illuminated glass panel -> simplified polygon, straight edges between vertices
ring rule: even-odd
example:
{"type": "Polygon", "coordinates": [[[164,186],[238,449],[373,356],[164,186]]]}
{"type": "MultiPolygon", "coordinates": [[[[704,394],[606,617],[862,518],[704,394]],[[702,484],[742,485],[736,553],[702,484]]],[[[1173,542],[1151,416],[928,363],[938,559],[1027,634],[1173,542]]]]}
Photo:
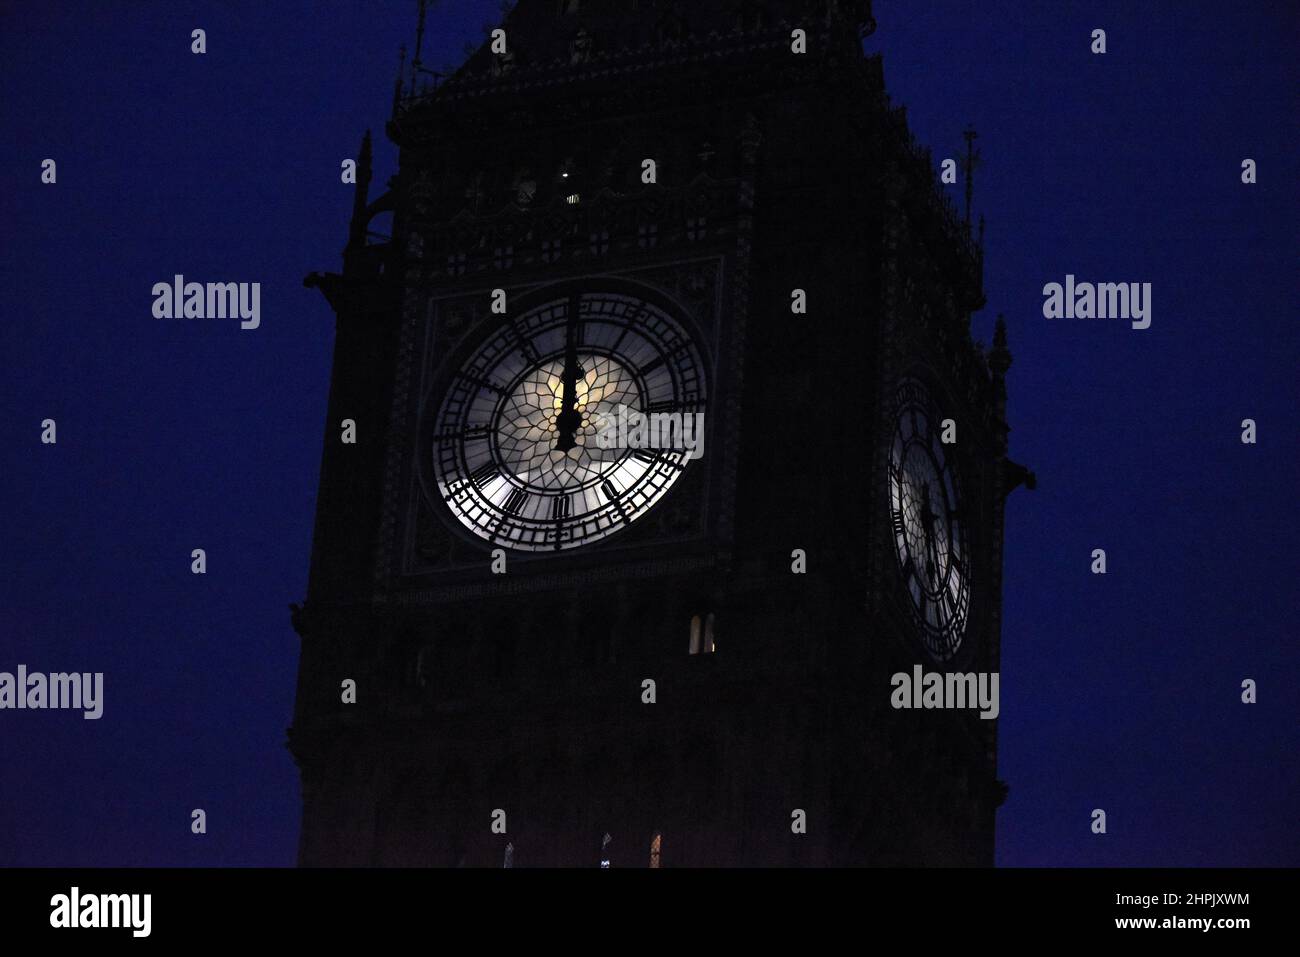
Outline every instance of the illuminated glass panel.
{"type": "Polygon", "coordinates": [[[538,551],[568,549],[602,539],[629,525],[658,502],[690,463],[682,448],[601,448],[596,439],[602,428],[623,414],[665,412],[686,415],[706,412],[704,365],[700,351],[680,323],[660,307],[628,294],[602,292],[562,295],[495,326],[453,376],[436,415],[432,450],[433,468],[438,492],[461,524],[481,539],[513,549],[538,551]]]}
{"type": "Polygon", "coordinates": [[[896,423],[889,454],[888,471],[890,517],[899,570],[924,646],[935,659],[942,661],[953,658],[962,643],[970,610],[969,545],[953,454],[941,441],[937,414],[928,390],[916,379],[905,379],[898,385],[896,423]]]}

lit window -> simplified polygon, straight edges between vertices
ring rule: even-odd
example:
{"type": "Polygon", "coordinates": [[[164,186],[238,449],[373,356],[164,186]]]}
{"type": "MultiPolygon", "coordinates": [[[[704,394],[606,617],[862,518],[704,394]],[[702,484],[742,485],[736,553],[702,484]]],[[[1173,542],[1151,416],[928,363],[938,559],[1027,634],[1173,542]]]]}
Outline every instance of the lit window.
{"type": "Polygon", "coordinates": [[[698,615],[691,617],[690,630],[689,655],[703,654],[711,654],[717,649],[714,634],[714,614],[710,612],[702,618],[698,615]]]}
{"type": "Polygon", "coordinates": [[[514,852],[513,843],[507,843],[504,853],[503,868],[513,868],[514,852]]]}
{"type": "Polygon", "coordinates": [[[612,866],[612,857],[610,847],[612,840],[611,836],[608,832],[604,834],[602,841],[600,859],[600,869],[610,869],[612,866]]]}
{"type": "Polygon", "coordinates": [[[661,833],[657,832],[653,836],[650,846],[649,868],[659,869],[661,865],[661,850],[662,838],[661,833]]]}

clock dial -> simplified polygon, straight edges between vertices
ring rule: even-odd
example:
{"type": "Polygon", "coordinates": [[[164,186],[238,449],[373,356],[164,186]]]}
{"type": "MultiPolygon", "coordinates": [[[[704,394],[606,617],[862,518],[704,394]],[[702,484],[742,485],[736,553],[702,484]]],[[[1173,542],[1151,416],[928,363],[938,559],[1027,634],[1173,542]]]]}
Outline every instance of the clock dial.
{"type": "Polygon", "coordinates": [[[598,441],[600,433],[622,418],[628,435],[637,415],[673,418],[706,411],[703,363],[695,342],[667,310],[633,295],[603,292],[563,294],[512,319],[499,319],[451,380],[435,419],[432,455],[437,491],[461,524],[479,538],[508,548],[539,551],[573,548],[605,538],[644,515],[675,483],[690,461],[680,441],[638,448],[598,441]]]}
{"type": "Polygon", "coordinates": [[[955,655],[964,637],[970,606],[970,579],[969,544],[951,448],[941,443],[939,426],[929,394],[919,380],[903,380],[898,389],[898,411],[889,454],[889,501],[893,534],[900,573],[924,645],[933,657],[942,661],[955,655]]]}

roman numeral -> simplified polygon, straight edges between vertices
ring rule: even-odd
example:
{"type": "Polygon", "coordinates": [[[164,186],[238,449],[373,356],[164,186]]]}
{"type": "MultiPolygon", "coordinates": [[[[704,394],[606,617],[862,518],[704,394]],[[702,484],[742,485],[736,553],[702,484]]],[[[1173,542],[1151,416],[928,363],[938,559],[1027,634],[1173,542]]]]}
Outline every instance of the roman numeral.
{"type": "Polygon", "coordinates": [[[551,518],[557,521],[561,521],[570,517],[571,511],[571,503],[569,495],[558,495],[552,499],[551,508],[551,518]]]}
{"type": "Polygon", "coordinates": [[[636,312],[622,320],[625,324],[620,332],[618,336],[610,351],[617,352],[624,339],[633,328],[651,316],[651,311],[646,305],[642,304],[636,308],[636,312]]]}
{"type": "Polygon", "coordinates": [[[671,413],[684,411],[683,405],[675,400],[666,400],[657,402],[651,403],[646,407],[646,413],[671,413]]]}
{"type": "Polygon", "coordinates": [[[509,321],[507,327],[515,340],[518,347],[523,356],[530,362],[535,362],[539,360],[539,356],[532,344],[531,340],[525,337],[514,324],[513,321],[509,321]]]}
{"type": "Polygon", "coordinates": [[[477,487],[482,488],[485,484],[498,475],[497,467],[495,463],[490,460],[481,465],[471,473],[470,479],[477,487]]]}
{"type": "Polygon", "coordinates": [[[904,532],[904,518],[901,510],[894,510],[892,514],[892,523],[894,531],[900,534],[904,532]]]}
{"type": "Polygon", "coordinates": [[[522,489],[518,488],[513,488],[502,507],[505,512],[514,515],[519,515],[523,506],[529,498],[528,493],[522,489]]]}
{"type": "Polygon", "coordinates": [[[670,469],[677,471],[685,470],[686,462],[680,452],[663,450],[655,451],[644,449],[633,450],[633,457],[653,467],[658,467],[659,470],[670,469]]]}
{"type": "Polygon", "coordinates": [[[575,345],[582,343],[585,324],[581,314],[581,295],[576,293],[570,296],[567,307],[566,323],[571,325],[573,330],[573,341],[575,345]]]}
{"type": "Polygon", "coordinates": [[[437,439],[440,443],[445,445],[458,439],[464,442],[479,441],[487,438],[492,430],[488,424],[466,426],[462,431],[445,431],[438,434],[437,439]]]}
{"type": "Polygon", "coordinates": [[[620,520],[626,525],[629,521],[628,516],[620,499],[620,495],[608,479],[603,480],[600,487],[605,496],[616,506],[620,520]]]}
{"type": "Polygon", "coordinates": [[[490,380],[462,372],[459,377],[465,381],[480,388],[485,389],[498,395],[504,395],[504,389],[491,382],[490,380]]]}
{"type": "Polygon", "coordinates": [[[690,345],[688,342],[683,342],[673,348],[669,349],[666,353],[662,353],[655,359],[648,363],[640,370],[643,375],[647,375],[657,369],[668,361],[675,360],[689,351],[690,345]]]}

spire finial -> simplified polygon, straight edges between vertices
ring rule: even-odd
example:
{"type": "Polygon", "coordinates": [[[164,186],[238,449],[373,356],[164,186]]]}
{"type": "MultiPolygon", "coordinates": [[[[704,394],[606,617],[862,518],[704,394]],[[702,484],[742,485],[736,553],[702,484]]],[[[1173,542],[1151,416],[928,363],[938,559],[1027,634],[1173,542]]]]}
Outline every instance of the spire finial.
{"type": "Polygon", "coordinates": [[[420,72],[422,44],[425,28],[427,5],[427,0],[418,0],[418,16],[415,47],[413,59],[412,63],[413,67],[413,74],[420,72]]]}
{"type": "Polygon", "coordinates": [[[399,67],[395,84],[393,103],[393,116],[395,117],[398,111],[400,105],[402,94],[402,89],[406,50],[404,43],[399,49],[399,67]]]}
{"type": "Polygon", "coordinates": [[[350,225],[349,245],[355,247],[364,246],[368,221],[367,215],[368,201],[368,188],[372,175],[372,150],[371,131],[367,129],[362,141],[357,161],[353,209],[350,225]]]}
{"type": "Polygon", "coordinates": [[[859,14],[858,30],[860,38],[864,39],[874,33],[877,27],[877,23],[872,14],[871,0],[866,0],[864,5],[859,14]]]}
{"type": "Polygon", "coordinates": [[[997,379],[1002,380],[1012,363],[1012,357],[1007,342],[1007,334],[1006,325],[1003,315],[999,313],[996,320],[992,348],[988,355],[988,364],[991,371],[997,379]]]}

